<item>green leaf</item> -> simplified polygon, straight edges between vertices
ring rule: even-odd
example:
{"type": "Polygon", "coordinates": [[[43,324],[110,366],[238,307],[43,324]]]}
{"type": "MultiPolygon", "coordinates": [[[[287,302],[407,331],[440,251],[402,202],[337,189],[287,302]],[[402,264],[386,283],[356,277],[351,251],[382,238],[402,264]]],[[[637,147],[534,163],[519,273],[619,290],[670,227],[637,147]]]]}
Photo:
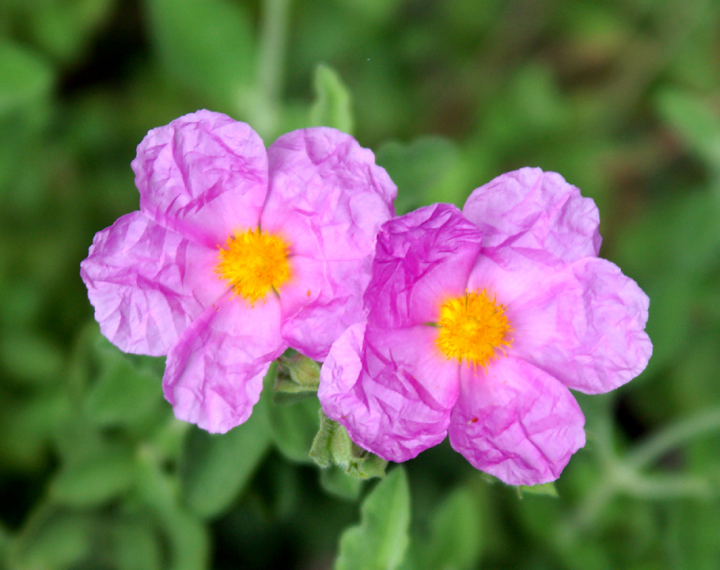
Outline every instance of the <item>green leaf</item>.
{"type": "Polygon", "coordinates": [[[436,512],[431,522],[429,541],[425,541],[418,545],[419,556],[415,556],[415,567],[419,570],[469,570],[477,567],[483,543],[480,507],[473,492],[466,488],[458,488],[446,499],[436,512]]]}
{"type": "Polygon", "coordinates": [[[320,470],[320,481],[322,488],[330,494],[346,500],[354,501],[358,499],[363,487],[363,480],[355,477],[349,476],[343,469],[338,466],[333,466],[320,470]]]}
{"type": "Polygon", "coordinates": [[[410,497],[407,478],[403,466],[398,466],[385,479],[380,482],[366,498],[361,508],[361,522],[359,526],[348,528],[340,538],[339,554],[335,566],[335,570],[394,570],[402,563],[409,540],[410,506],[410,497]]]}
{"type": "Polygon", "coordinates": [[[293,461],[304,463],[312,462],[309,453],[318,429],[318,412],[320,405],[317,398],[309,398],[286,404],[273,404],[272,390],[275,380],[277,366],[274,362],[264,380],[264,389],[258,406],[265,405],[271,433],[276,446],[284,456],[293,461]]]}
{"type": "Polygon", "coordinates": [[[100,368],[100,376],[90,390],[85,401],[85,411],[90,419],[100,426],[119,424],[131,425],[141,421],[154,411],[162,400],[161,379],[157,372],[153,363],[131,355],[126,355],[103,338],[98,338],[94,351],[100,368]]]}
{"type": "Polygon", "coordinates": [[[251,15],[243,4],[226,0],[148,0],[152,39],[158,50],[162,65],[173,79],[206,99],[209,106],[236,114],[244,99],[248,97],[254,77],[254,53],[251,15]]]}
{"type": "Polygon", "coordinates": [[[0,456],[6,468],[37,469],[46,461],[48,448],[56,440],[58,433],[67,423],[72,413],[72,407],[66,391],[62,390],[57,393],[39,394],[33,397],[19,399],[3,396],[3,412],[0,416],[0,456]]]}
{"type": "Polygon", "coordinates": [[[152,527],[144,522],[129,522],[121,521],[113,527],[111,535],[111,550],[119,570],[161,570],[162,551],[160,542],[156,533],[152,532],[152,527]]]}
{"type": "Polygon", "coordinates": [[[137,472],[138,488],[141,497],[151,510],[158,525],[166,535],[169,545],[171,562],[169,570],[202,570],[208,566],[209,552],[209,539],[207,530],[200,520],[179,503],[176,482],[173,478],[164,472],[149,449],[144,449],[138,456],[138,468],[137,472]]]}
{"type": "Polygon", "coordinates": [[[86,516],[48,512],[39,514],[23,532],[13,546],[9,556],[10,562],[9,566],[13,568],[43,569],[52,570],[79,567],[79,563],[89,556],[92,546],[93,519],[86,516]]]}
{"type": "Polygon", "coordinates": [[[256,405],[248,421],[224,434],[210,434],[194,427],[186,439],[181,461],[180,471],[182,490],[188,505],[197,514],[204,518],[214,517],[225,511],[245,487],[269,450],[272,441],[264,406],[256,405]]]}
{"type": "Polygon", "coordinates": [[[366,18],[378,24],[391,18],[397,12],[402,0],[341,0],[341,4],[346,4],[353,12],[352,17],[358,15],[363,18],[366,18]]]}
{"type": "Polygon", "coordinates": [[[441,137],[422,137],[408,144],[391,141],[381,146],[376,154],[376,163],[386,169],[398,188],[398,197],[395,202],[395,207],[398,213],[405,213],[418,207],[437,201],[453,201],[461,205],[471,188],[457,188],[455,184],[450,184],[459,164],[457,145],[441,137]]]}
{"type": "Polygon", "coordinates": [[[666,88],[659,93],[656,105],[660,114],[688,143],[697,154],[716,169],[720,169],[720,115],[708,104],[695,95],[675,88],[666,88]]]}
{"type": "Polygon", "coordinates": [[[103,504],[127,491],[134,484],[134,470],[136,465],[128,450],[113,448],[106,448],[102,453],[88,456],[82,460],[64,466],[53,481],[50,488],[50,496],[55,502],[67,505],[82,507],[95,506],[103,504]]]}
{"type": "Polygon", "coordinates": [[[5,560],[8,552],[9,546],[12,540],[12,536],[9,531],[4,524],[0,521],[0,560],[5,560]]]}
{"type": "Polygon", "coordinates": [[[9,42],[0,42],[0,118],[20,109],[26,109],[40,99],[49,95],[54,79],[53,69],[39,57],[31,52],[9,42]]]}
{"type": "Polygon", "coordinates": [[[319,64],[316,68],[314,78],[314,85],[316,100],[310,111],[310,122],[312,126],[325,126],[335,128],[345,133],[352,134],[354,126],[351,95],[337,73],[330,67],[324,64],[319,64]]]}
{"type": "Polygon", "coordinates": [[[66,63],[77,59],[92,39],[95,31],[103,24],[114,4],[114,0],[74,0],[70,2],[63,0],[46,0],[40,9],[29,10],[25,16],[35,40],[39,44],[54,57],[66,63]]]}
{"type": "Polygon", "coordinates": [[[0,356],[5,369],[19,380],[28,381],[35,384],[47,384],[57,382],[64,362],[63,355],[60,349],[48,340],[37,334],[33,335],[28,333],[19,332],[19,333],[3,338],[0,344],[0,356]]]}

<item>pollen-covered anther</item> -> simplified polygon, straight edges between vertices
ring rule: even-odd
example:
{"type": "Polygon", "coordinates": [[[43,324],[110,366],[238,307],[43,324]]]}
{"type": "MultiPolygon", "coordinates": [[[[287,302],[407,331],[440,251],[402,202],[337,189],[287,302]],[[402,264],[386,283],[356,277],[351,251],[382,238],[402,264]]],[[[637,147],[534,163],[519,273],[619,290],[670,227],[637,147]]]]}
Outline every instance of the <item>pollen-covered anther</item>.
{"type": "Polygon", "coordinates": [[[229,237],[224,247],[219,248],[220,261],[214,271],[231,286],[234,294],[248,300],[252,307],[260,298],[264,301],[271,290],[278,294],[284,284],[290,279],[291,273],[288,257],[290,244],[279,235],[258,229],[252,229],[229,237]]]}
{"type": "Polygon", "coordinates": [[[497,303],[495,298],[489,298],[484,289],[480,291],[467,292],[464,296],[447,299],[440,307],[439,332],[435,342],[442,353],[448,358],[485,368],[490,360],[498,355],[497,350],[503,351],[510,346],[512,341],[508,336],[512,329],[505,313],[505,306],[497,303]]]}

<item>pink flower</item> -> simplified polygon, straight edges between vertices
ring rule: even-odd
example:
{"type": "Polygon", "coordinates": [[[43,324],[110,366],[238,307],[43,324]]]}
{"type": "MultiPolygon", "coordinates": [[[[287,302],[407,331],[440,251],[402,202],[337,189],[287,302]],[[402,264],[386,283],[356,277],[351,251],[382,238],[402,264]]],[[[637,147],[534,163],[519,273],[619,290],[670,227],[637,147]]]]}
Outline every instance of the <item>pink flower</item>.
{"type": "Polygon", "coordinates": [[[432,205],[387,222],[379,234],[371,281],[365,295],[368,319],[350,327],[332,347],[322,369],[319,396],[326,414],[346,427],[354,442],[390,461],[406,461],[449,436],[451,445],[474,466],[510,484],[534,485],[556,479],[573,454],[585,443],[583,414],[568,388],[591,394],[607,392],[631,380],[645,368],[653,348],[644,330],[650,304],[646,295],[612,263],[597,257],[601,240],[598,232],[599,216],[593,201],[585,198],[559,175],[526,168],[500,176],[472,193],[462,212],[450,205],[432,205]]]}
{"type": "Polygon", "coordinates": [[[266,150],[259,136],[247,125],[215,112],[197,111],[147,133],[132,164],[140,194],[140,210],[121,217],[114,225],[98,233],[80,269],[103,334],[124,352],[167,356],[163,385],[166,399],[173,405],[176,416],[212,432],[224,432],[245,421],[258,399],[269,364],[290,346],[315,360],[325,358],[332,342],[349,326],[363,317],[361,296],[368,283],[378,227],[392,216],[396,188],[383,169],[375,165],[372,152],[360,147],[352,137],[330,128],[296,130],[279,138],[266,150]]]}

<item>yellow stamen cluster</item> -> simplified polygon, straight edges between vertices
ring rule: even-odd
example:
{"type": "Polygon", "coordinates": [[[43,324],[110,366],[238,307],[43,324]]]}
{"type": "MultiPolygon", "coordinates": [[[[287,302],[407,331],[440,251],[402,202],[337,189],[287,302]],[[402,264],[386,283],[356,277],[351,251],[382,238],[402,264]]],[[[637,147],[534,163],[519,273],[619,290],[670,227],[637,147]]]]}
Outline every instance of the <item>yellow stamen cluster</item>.
{"type": "Polygon", "coordinates": [[[505,314],[505,306],[488,297],[484,289],[480,292],[468,292],[461,297],[447,299],[440,308],[439,333],[436,339],[436,345],[448,359],[466,360],[468,364],[485,368],[490,360],[496,355],[495,349],[503,350],[512,344],[506,337],[512,330],[505,314]]]}
{"type": "Polygon", "coordinates": [[[251,306],[259,299],[265,300],[267,293],[273,290],[276,294],[291,276],[290,265],[288,260],[289,243],[278,235],[257,229],[230,236],[224,247],[219,248],[220,263],[216,266],[215,272],[232,286],[234,295],[239,295],[248,300],[251,306]]]}

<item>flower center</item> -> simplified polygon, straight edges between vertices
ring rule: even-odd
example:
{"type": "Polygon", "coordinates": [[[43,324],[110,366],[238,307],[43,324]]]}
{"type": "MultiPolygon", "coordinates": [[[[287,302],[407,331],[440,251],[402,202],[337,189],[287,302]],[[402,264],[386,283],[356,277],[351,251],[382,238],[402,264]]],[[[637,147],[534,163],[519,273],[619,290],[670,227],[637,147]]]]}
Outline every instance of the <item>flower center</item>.
{"type": "Polygon", "coordinates": [[[276,293],[290,279],[290,267],[288,259],[289,243],[278,235],[260,230],[251,229],[241,234],[231,235],[227,240],[225,247],[219,246],[220,263],[216,266],[215,272],[232,286],[234,295],[239,295],[250,302],[251,307],[259,299],[265,300],[268,292],[272,290],[276,293]]]}
{"type": "Polygon", "coordinates": [[[512,330],[505,314],[505,306],[488,297],[484,289],[480,292],[468,292],[461,297],[447,299],[441,306],[438,325],[440,329],[436,341],[436,345],[448,359],[467,360],[468,364],[479,365],[485,369],[490,359],[496,356],[495,349],[503,350],[513,342],[505,337],[512,330]]]}

